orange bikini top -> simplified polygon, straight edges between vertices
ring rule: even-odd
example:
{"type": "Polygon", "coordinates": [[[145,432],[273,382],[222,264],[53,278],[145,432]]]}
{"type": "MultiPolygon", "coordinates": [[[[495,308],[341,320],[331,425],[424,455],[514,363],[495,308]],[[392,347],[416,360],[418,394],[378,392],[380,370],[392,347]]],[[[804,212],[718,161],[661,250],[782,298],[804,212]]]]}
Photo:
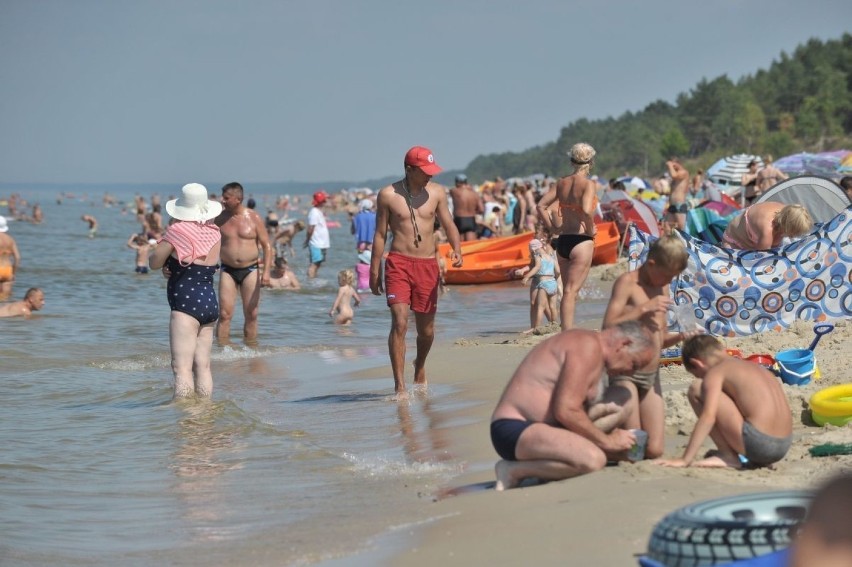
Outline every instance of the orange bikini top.
{"type": "MultiPolygon", "coordinates": [[[[581,205],[573,203],[568,204],[564,204],[560,203],[559,208],[561,213],[562,210],[568,210],[579,214],[583,214],[585,213],[581,205]]],[[[597,207],[598,203],[598,199],[596,195],[594,201],[594,207],[597,207]]]]}

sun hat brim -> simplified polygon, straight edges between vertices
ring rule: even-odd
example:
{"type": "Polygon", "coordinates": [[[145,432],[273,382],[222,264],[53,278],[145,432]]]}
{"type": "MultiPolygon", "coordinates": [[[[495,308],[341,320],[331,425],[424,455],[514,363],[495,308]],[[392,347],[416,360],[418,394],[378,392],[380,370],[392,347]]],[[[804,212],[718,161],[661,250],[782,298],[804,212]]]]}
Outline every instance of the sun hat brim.
{"type": "Polygon", "coordinates": [[[169,216],[177,220],[205,222],[216,217],[222,212],[223,208],[222,204],[217,201],[211,200],[207,200],[205,206],[189,205],[189,206],[182,204],[182,199],[178,198],[167,202],[165,207],[169,216]]]}

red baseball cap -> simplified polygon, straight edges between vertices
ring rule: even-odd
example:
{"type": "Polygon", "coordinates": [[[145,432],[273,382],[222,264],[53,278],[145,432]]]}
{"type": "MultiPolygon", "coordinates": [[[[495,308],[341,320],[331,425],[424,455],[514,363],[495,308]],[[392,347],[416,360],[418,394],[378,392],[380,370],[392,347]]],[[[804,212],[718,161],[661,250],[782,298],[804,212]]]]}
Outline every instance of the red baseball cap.
{"type": "Polygon", "coordinates": [[[313,203],[319,205],[320,205],[326,202],[328,198],[328,194],[323,190],[317,190],[313,195],[313,203]]]}
{"type": "Polygon", "coordinates": [[[431,150],[425,147],[420,146],[416,146],[407,151],[405,157],[404,164],[420,168],[425,174],[432,176],[436,175],[442,171],[442,168],[435,163],[435,159],[431,150]]]}

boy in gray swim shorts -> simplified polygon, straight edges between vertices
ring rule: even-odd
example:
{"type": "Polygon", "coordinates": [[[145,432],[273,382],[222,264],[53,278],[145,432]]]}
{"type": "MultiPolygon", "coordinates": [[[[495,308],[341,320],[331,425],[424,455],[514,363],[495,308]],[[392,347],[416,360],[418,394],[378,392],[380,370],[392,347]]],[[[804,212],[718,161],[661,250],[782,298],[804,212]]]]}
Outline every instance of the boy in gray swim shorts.
{"type": "Polygon", "coordinates": [[[745,456],[752,465],[765,466],[781,460],[788,452],[792,439],[792,415],[787,398],[778,378],[761,365],[730,356],[718,340],[708,334],[689,338],[682,347],[683,366],[696,377],[688,390],[687,396],[698,418],[682,458],[657,461],[664,466],[682,467],[689,466],[742,468],[740,455],[745,456]],[[702,444],[708,434],[719,449],[700,460],[695,461],[702,444]]]}

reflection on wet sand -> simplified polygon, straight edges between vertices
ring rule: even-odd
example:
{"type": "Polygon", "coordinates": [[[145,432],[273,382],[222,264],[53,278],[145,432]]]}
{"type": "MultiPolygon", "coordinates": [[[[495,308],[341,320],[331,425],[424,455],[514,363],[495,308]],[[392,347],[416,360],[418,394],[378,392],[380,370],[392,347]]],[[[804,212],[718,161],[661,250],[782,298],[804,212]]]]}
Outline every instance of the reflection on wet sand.
{"type": "Polygon", "coordinates": [[[414,462],[426,463],[433,462],[444,462],[455,458],[445,449],[449,444],[442,423],[447,418],[439,411],[435,411],[432,405],[432,401],[427,388],[413,390],[408,396],[397,399],[397,411],[400,429],[404,439],[404,450],[408,458],[414,462]]]}
{"type": "Polygon", "coordinates": [[[176,478],[174,489],[176,496],[185,505],[182,516],[187,522],[195,540],[217,540],[225,537],[216,530],[224,518],[226,509],[224,495],[220,482],[222,473],[241,467],[237,459],[223,459],[223,453],[235,449],[234,438],[242,433],[226,418],[227,402],[216,403],[209,400],[192,399],[178,402],[184,414],[177,424],[178,443],[170,467],[176,478]]]}

